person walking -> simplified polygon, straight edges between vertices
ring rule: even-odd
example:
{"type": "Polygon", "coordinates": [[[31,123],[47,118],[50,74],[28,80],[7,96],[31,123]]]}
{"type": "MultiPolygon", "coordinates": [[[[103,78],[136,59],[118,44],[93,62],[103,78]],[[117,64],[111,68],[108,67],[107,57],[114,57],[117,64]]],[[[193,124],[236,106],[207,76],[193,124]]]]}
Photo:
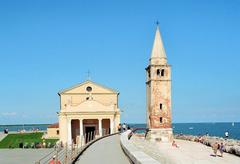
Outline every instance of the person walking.
{"type": "Polygon", "coordinates": [[[221,155],[219,156],[223,157],[223,152],[225,148],[224,147],[223,143],[221,143],[219,147],[219,150],[221,155]]]}
{"type": "Polygon", "coordinates": [[[215,158],[217,155],[217,151],[219,147],[219,145],[216,141],[212,146],[213,151],[215,158]]]}
{"type": "Polygon", "coordinates": [[[225,133],[225,138],[227,139],[229,136],[229,132],[227,130],[225,133]]]}
{"type": "Polygon", "coordinates": [[[118,126],[117,129],[118,127],[118,132],[121,132],[121,123],[120,122],[118,126]]]}
{"type": "Polygon", "coordinates": [[[125,128],[127,128],[126,123],[123,123],[122,128],[123,126],[123,131],[124,131],[128,130],[125,128]]]}

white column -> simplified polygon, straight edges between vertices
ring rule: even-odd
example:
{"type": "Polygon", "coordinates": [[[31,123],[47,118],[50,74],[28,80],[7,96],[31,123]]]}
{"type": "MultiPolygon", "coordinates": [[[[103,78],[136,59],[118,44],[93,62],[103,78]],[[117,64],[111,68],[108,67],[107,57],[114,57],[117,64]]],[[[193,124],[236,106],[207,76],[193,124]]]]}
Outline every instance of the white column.
{"type": "Polygon", "coordinates": [[[68,129],[67,136],[67,141],[69,147],[72,143],[72,136],[71,123],[71,119],[68,118],[67,121],[67,131],[68,129]]]}
{"type": "Polygon", "coordinates": [[[99,123],[99,134],[101,138],[102,136],[102,119],[98,119],[99,123]]]}
{"type": "Polygon", "coordinates": [[[110,129],[112,135],[114,132],[114,119],[110,119],[110,127],[111,131],[110,129]]]}
{"type": "Polygon", "coordinates": [[[83,136],[83,121],[84,120],[80,119],[79,120],[80,126],[79,124],[80,130],[80,136],[83,136]]]}
{"type": "Polygon", "coordinates": [[[83,119],[79,119],[79,141],[80,147],[84,145],[84,140],[83,127],[83,119]]]}

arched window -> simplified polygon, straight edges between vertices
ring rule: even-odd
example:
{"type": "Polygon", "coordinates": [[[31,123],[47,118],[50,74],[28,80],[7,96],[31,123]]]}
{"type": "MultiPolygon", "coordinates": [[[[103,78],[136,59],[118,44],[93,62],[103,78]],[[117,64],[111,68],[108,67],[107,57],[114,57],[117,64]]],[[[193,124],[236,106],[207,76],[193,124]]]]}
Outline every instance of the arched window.
{"type": "Polygon", "coordinates": [[[160,76],[160,69],[157,69],[157,76],[160,76]]]}
{"type": "Polygon", "coordinates": [[[164,76],[164,69],[162,69],[161,72],[161,76],[164,76]]]}
{"type": "Polygon", "coordinates": [[[160,123],[162,123],[163,119],[162,121],[162,117],[160,117],[160,123]]]}
{"type": "Polygon", "coordinates": [[[161,102],[160,104],[160,109],[161,111],[163,106],[161,102]]]}

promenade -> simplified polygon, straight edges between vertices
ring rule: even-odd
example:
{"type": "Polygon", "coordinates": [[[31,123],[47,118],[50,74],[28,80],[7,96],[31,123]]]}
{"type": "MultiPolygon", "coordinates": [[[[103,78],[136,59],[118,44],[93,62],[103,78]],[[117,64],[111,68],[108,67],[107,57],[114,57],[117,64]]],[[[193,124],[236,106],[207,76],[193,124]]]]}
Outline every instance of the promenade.
{"type": "Polygon", "coordinates": [[[15,164],[19,163],[20,164],[33,164],[38,160],[44,156],[50,153],[54,149],[0,149],[0,164],[15,164]]]}
{"type": "Polygon", "coordinates": [[[77,164],[93,164],[97,163],[110,164],[130,164],[129,160],[128,159],[125,155],[120,145],[120,136],[118,135],[112,135],[114,136],[107,137],[100,140],[96,142],[92,145],[81,155],[76,163],[77,164]]]}
{"type": "MultiPolygon", "coordinates": [[[[212,156],[213,152],[211,147],[206,146],[200,143],[182,140],[176,140],[176,142],[179,146],[179,148],[174,147],[169,143],[153,143],[148,141],[143,138],[137,137],[138,136],[133,136],[130,141],[140,150],[141,150],[153,158],[159,161],[163,164],[240,164],[240,157],[238,157],[234,155],[226,153],[223,154],[223,157],[218,157],[220,156],[214,157],[212,156]]],[[[220,154],[219,151],[218,154],[220,154]]]]}
{"type": "Polygon", "coordinates": [[[0,141],[6,137],[7,135],[8,134],[0,133],[0,141]]]}

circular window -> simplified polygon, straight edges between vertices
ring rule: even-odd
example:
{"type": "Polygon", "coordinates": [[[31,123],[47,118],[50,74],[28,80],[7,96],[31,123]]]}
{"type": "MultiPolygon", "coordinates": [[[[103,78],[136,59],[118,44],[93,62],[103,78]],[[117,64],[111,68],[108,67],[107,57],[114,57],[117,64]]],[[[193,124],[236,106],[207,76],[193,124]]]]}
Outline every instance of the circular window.
{"type": "Polygon", "coordinates": [[[89,86],[85,89],[89,92],[91,92],[92,91],[92,87],[89,86]]]}

